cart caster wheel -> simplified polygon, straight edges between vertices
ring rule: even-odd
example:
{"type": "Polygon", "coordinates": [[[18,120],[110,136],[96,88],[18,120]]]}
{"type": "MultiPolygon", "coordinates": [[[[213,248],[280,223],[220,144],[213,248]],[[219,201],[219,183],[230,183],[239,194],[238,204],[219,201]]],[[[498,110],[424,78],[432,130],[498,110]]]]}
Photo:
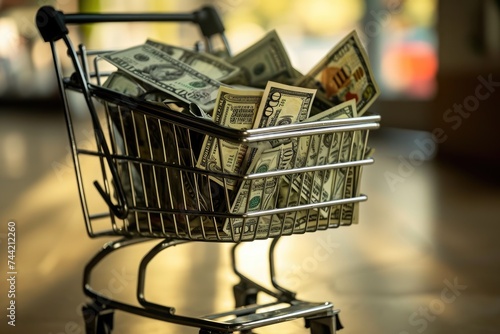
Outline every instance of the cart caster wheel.
{"type": "Polygon", "coordinates": [[[233,291],[235,300],[236,307],[248,306],[249,305],[256,304],[257,302],[257,298],[258,290],[255,288],[249,288],[247,284],[246,284],[242,282],[239,283],[233,287],[233,291]]]}
{"type": "Polygon", "coordinates": [[[85,323],[86,334],[110,334],[112,333],[114,317],[114,310],[110,309],[100,309],[100,307],[95,304],[85,305],[82,309],[85,323]]]}
{"type": "Polygon", "coordinates": [[[306,328],[310,328],[310,334],[335,334],[337,329],[339,330],[343,328],[342,324],[340,322],[339,318],[337,314],[332,314],[334,315],[314,318],[305,319],[306,323],[306,328]]]}

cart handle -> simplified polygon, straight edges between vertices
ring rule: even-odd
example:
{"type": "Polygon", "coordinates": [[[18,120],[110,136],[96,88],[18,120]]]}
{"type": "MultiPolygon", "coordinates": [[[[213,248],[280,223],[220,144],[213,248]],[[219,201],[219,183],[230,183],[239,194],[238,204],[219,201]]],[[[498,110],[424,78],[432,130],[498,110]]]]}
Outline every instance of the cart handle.
{"type": "Polygon", "coordinates": [[[207,5],[198,10],[191,13],[90,13],[65,14],[61,11],[59,11],[50,6],[42,6],[38,11],[36,15],[36,24],[45,42],[55,42],[69,33],[66,24],[78,24],[108,22],[190,22],[198,25],[204,37],[208,39],[215,35],[219,34],[221,37],[227,52],[230,54],[229,45],[224,34],[225,29],[221,18],[213,6],[207,5]]]}

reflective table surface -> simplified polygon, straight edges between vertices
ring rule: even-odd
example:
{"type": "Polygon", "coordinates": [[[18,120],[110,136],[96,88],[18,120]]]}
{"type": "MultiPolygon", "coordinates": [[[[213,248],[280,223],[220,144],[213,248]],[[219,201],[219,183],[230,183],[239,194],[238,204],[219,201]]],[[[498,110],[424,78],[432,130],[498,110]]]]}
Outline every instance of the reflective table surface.
{"type": "MultiPolygon", "coordinates": [[[[373,134],[370,144],[376,148],[375,164],[364,168],[361,189],[370,199],[361,204],[360,223],[354,226],[283,238],[277,246],[278,278],[282,284],[297,292],[300,299],[311,301],[331,301],[339,310],[344,329],[339,333],[427,334],[442,333],[487,334],[500,332],[500,241],[500,187],[477,173],[465,172],[453,164],[435,160],[413,161],[409,158],[418,148],[414,142],[424,134],[409,131],[382,129],[373,134]]],[[[3,276],[8,278],[7,227],[10,220],[16,224],[15,283],[15,298],[10,297],[5,278],[0,286],[0,333],[84,334],[81,306],[86,300],[81,287],[83,267],[108,239],[89,239],[84,226],[62,113],[4,108],[0,112],[0,268],[3,276]],[[16,313],[15,328],[8,325],[9,303],[15,299],[16,313]]],[[[200,315],[231,309],[234,304],[232,287],[237,281],[230,268],[230,244],[189,243],[166,251],[154,260],[148,273],[146,294],[154,301],[176,307],[177,314],[200,315]]],[[[144,252],[154,245],[156,241],[125,250],[113,256],[100,265],[94,281],[96,289],[111,297],[134,302],[137,264],[144,252]]],[[[115,333],[197,333],[197,329],[183,327],[118,312],[115,316],[115,333]]],[[[244,244],[238,254],[243,271],[267,284],[267,240],[244,244]]],[[[258,329],[256,333],[308,333],[301,319],[290,322],[258,329]]]]}

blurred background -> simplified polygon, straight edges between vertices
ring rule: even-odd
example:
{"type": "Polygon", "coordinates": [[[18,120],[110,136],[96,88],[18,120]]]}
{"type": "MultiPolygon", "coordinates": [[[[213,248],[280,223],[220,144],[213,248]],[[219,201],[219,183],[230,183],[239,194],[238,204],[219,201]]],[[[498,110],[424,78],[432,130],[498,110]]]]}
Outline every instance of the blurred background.
{"type": "MultiPolygon", "coordinates": [[[[234,55],[276,28],[295,67],[304,74],[352,29],[356,29],[368,53],[382,94],[370,110],[382,116],[381,129],[372,133],[371,145],[376,148],[375,164],[365,169],[362,190],[370,199],[362,205],[360,226],[289,238],[282,245],[283,269],[303,299],[330,300],[340,308],[345,328],[341,333],[498,333],[500,329],[500,291],[496,283],[500,275],[500,247],[498,240],[500,217],[500,111],[500,0],[273,0],[158,0],[142,1],[0,0],[0,257],[2,272],[6,266],[6,223],[12,219],[18,224],[18,328],[7,327],[5,316],[0,317],[2,333],[84,333],[79,308],[84,298],[80,288],[82,267],[103,241],[86,239],[50,49],[39,36],[33,17],[41,5],[51,5],[65,12],[191,12],[206,4],[213,4],[222,16],[234,55]],[[313,250],[326,240],[334,246],[329,258],[312,269],[304,266],[314,254],[313,250]],[[459,284],[453,303],[444,303],[441,292],[454,282],[459,284]]],[[[172,271],[158,264],[155,275],[168,278],[169,284],[156,286],[183,310],[205,313],[232,306],[231,285],[235,283],[228,266],[227,245],[190,245],[175,251],[172,271]],[[176,283],[185,289],[168,288],[176,283]],[[209,276],[200,282],[199,275],[209,276]]],[[[90,48],[118,48],[143,43],[147,37],[189,48],[198,38],[196,27],[180,25],[122,23],[87,26],[71,30],[76,41],[83,41],[90,48]]],[[[137,318],[119,317],[116,324],[118,333],[146,332],[151,333],[184,332],[178,328],[137,318]]],[[[104,269],[103,277],[124,272],[129,260],[139,257],[141,250],[118,258],[104,269]]],[[[241,256],[261,274],[266,262],[249,257],[266,246],[259,242],[241,256]]],[[[285,324],[280,332],[305,333],[302,324],[285,324]]],[[[7,306],[7,292],[1,284],[0,303],[7,306]]]]}

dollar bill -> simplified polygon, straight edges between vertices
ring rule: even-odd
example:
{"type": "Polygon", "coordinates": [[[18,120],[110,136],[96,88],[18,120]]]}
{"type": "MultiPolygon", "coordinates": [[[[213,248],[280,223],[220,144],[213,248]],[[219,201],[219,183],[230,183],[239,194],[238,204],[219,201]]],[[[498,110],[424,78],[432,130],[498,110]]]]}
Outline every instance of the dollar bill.
{"type": "Polygon", "coordinates": [[[102,85],[104,87],[115,91],[128,96],[138,97],[143,95],[147,93],[148,89],[122,71],[116,71],[111,73],[102,85]]]}
{"type": "MultiPolygon", "coordinates": [[[[273,209],[277,207],[278,193],[280,182],[280,176],[271,176],[242,181],[231,208],[231,213],[246,213],[273,209]]],[[[287,169],[290,162],[294,154],[293,142],[290,142],[273,148],[270,145],[266,147],[262,146],[257,151],[256,158],[248,168],[248,174],[256,174],[279,170],[287,169]]],[[[276,215],[266,215],[259,218],[254,217],[245,219],[241,218],[227,219],[223,229],[226,234],[235,236],[243,234],[253,236],[255,232],[258,239],[264,237],[274,229],[281,230],[281,219],[276,215]]]]}
{"type": "MultiPolygon", "coordinates": [[[[259,128],[291,124],[305,120],[308,116],[315,96],[316,90],[292,86],[270,81],[266,85],[258,112],[255,121],[257,125],[255,128],[259,128]]],[[[248,149],[243,165],[249,165],[254,160],[257,148],[248,149]]],[[[276,146],[281,142],[273,141],[271,146],[276,146]]]]}
{"type": "Polygon", "coordinates": [[[147,39],[146,44],[154,47],[166,53],[173,58],[182,62],[190,66],[199,72],[213,79],[226,83],[231,83],[239,77],[240,69],[221,58],[206,52],[198,52],[184,48],[163,43],[147,39]]]}
{"type": "MultiPolygon", "coordinates": [[[[357,195],[361,167],[335,168],[319,171],[288,175],[282,178],[278,207],[291,207],[303,204],[316,203],[321,203],[332,200],[346,198],[351,198],[357,195]]],[[[307,167],[359,160],[363,149],[360,134],[354,131],[352,132],[332,133],[321,135],[300,137],[296,154],[294,167],[307,167]]],[[[312,210],[304,210],[286,214],[284,221],[287,226],[291,225],[295,228],[302,229],[311,227],[316,228],[330,226],[339,224],[343,225],[357,222],[358,212],[358,202],[312,210]]],[[[356,117],[356,105],[353,100],[349,100],[339,105],[307,119],[307,122],[317,122],[329,120],[356,117]]]]}
{"type": "MultiPolygon", "coordinates": [[[[353,224],[357,223],[359,213],[359,202],[351,203],[336,205],[326,208],[327,214],[325,217],[319,210],[313,209],[293,211],[285,214],[282,220],[283,228],[284,226],[283,233],[302,233],[308,231],[315,231],[319,229],[325,229],[330,227],[334,227],[353,224]]],[[[295,191],[289,198],[289,205],[292,207],[299,205],[299,194],[295,191]]],[[[280,196],[288,196],[288,191],[286,188],[280,187],[280,196]]]]}
{"type": "MultiPolygon", "coordinates": [[[[263,92],[260,90],[243,90],[224,87],[220,87],[213,114],[213,121],[217,124],[230,128],[242,130],[254,127],[255,121],[262,97],[263,92]]],[[[210,171],[221,172],[232,174],[236,174],[240,172],[243,160],[246,154],[248,146],[218,139],[210,136],[205,136],[201,151],[197,163],[197,167],[210,171]]],[[[211,177],[211,179],[230,190],[234,189],[236,181],[232,179],[226,179],[225,183],[221,178],[211,177]]]]}
{"type": "MultiPolygon", "coordinates": [[[[190,111],[187,104],[177,99],[172,98],[167,94],[137,80],[121,70],[119,70],[111,73],[101,86],[118,92],[128,96],[132,96],[149,102],[155,104],[165,107],[165,106],[170,110],[179,112],[190,113],[190,111]]],[[[109,108],[112,105],[108,102],[107,104],[109,108]]]]}
{"type": "Polygon", "coordinates": [[[311,89],[287,85],[270,81],[267,84],[263,94],[262,102],[257,113],[258,128],[283,125],[299,122],[305,120],[309,115],[310,109],[316,93],[316,89],[311,89]]]}
{"type": "MultiPolygon", "coordinates": [[[[307,136],[299,138],[294,167],[297,168],[331,164],[348,161],[350,149],[353,144],[353,132],[345,133],[329,133],[321,135],[307,136]]],[[[331,200],[340,197],[343,185],[345,180],[345,176],[341,169],[328,169],[326,170],[294,174],[285,177],[285,179],[291,186],[293,190],[299,192],[306,203],[317,203],[331,200]]],[[[305,122],[315,122],[328,120],[341,119],[356,117],[356,106],[354,100],[350,100],[307,119],[305,122]]],[[[280,207],[286,207],[287,203],[281,203],[280,207]]]]}
{"type": "MultiPolygon", "coordinates": [[[[356,224],[359,218],[359,201],[352,203],[346,203],[323,208],[319,210],[318,209],[298,210],[285,214],[282,222],[285,227],[284,233],[291,233],[293,228],[297,232],[313,231],[314,230],[345,225],[356,224]]],[[[358,191],[356,187],[360,182],[349,182],[349,180],[356,181],[360,174],[361,167],[350,167],[347,171],[340,172],[344,175],[344,180],[346,179],[345,175],[347,174],[347,181],[341,182],[344,186],[342,188],[345,194],[339,198],[352,198],[354,194],[358,191]]],[[[304,203],[299,192],[290,190],[288,183],[284,182],[282,177],[283,184],[280,186],[279,197],[279,205],[282,205],[283,199],[286,198],[286,206],[291,207],[300,205],[304,203]]]]}
{"type": "Polygon", "coordinates": [[[289,57],[279,36],[275,30],[271,30],[261,39],[240,53],[228,60],[242,70],[246,80],[245,84],[256,87],[265,87],[268,81],[272,81],[292,84],[293,79],[297,79],[300,74],[292,66],[289,57]]]}
{"type": "Polygon", "coordinates": [[[185,102],[190,103],[195,103],[207,112],[211,112],[214,106],[217,96],[218,90],[223,84],[197,71],[190,66],[170,56],[166,53],[149,45],[145,44],[126,49],[105,54],[103,58],[121,70],[140,80],[185,102]]]}
{"type": "Polygon", "coordinates": [[[322,105],[319,109],[325,110],[325,106],[337,105],[353,98],[356,102],[357,111],[359,116],[363,115],[380,94],[380,89],[374,77],[369,60],[356,32],[355,30],[348,35],[339,43],[306,74],[295,82],[295,85],[303,87],[318,88],[317,98],[315,103],[322,105]]]}

